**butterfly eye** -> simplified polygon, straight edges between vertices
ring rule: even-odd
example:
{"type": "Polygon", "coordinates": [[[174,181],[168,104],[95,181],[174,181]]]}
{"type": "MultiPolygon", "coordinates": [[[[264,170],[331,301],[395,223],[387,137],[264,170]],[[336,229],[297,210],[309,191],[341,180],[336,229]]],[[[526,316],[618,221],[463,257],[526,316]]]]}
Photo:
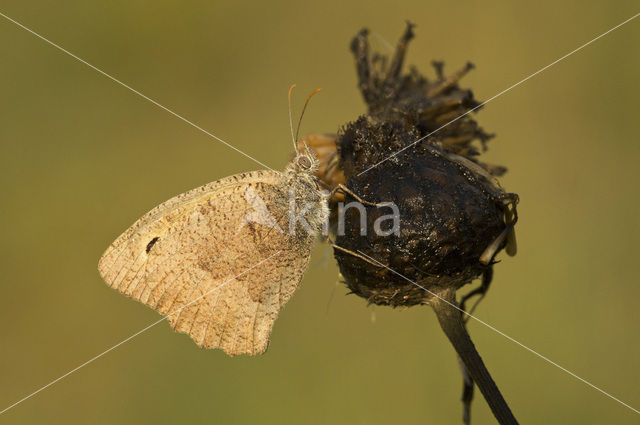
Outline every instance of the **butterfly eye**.
{"type": "Polygon", "coordinates": [[[303,169],[310,169],[312,164],[311,161],[311,159],[306,156],[299,156],[297,160],[298,166],[303,169]]]}

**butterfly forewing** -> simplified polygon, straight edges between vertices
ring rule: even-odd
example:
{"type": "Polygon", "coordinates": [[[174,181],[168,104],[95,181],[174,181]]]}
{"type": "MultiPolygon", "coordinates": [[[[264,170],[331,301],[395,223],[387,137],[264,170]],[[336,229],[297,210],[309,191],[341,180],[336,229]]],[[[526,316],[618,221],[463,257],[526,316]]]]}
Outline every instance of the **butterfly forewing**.
{"type": "Polygon", "coordinates": [[[314,239],[312,234],[298,233],[294,238],[282,231],[288,228],[288,197],[289,185],[282,174],[272,171],[258,171],[225,178],[177,196],[155,208],[137,221],[108,248],[99,262],[99,272],[110,286],[166,315],[175,330],[189,334],[201,347],[220,348],[230,355],[263,353],[266,349],[273,324],[279,311],[296,289],[307,266],[314,239]],[[254,193],[258,194],[271,216],[270,220],[245,220],[252,207],[247,200],[254,193]]]}

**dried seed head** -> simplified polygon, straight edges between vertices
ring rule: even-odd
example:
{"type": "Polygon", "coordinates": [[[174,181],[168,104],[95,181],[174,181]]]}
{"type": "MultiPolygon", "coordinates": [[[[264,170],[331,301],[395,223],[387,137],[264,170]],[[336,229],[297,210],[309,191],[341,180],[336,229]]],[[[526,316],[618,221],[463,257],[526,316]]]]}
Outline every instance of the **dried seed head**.
{"type": "Polygon", "coordinates": [[[409,24],[391,61],[379,54],[370,61],[366,30],[360,31],[351,44],[356,60],[360,89],[368,105],[369,113],[348,124],[334,137],[307,136],[307,144],[319,154],[319,167],[315,175],[329,188],[341,187],[346,201],[359,200],[359,209],[336,208],[337,198],[332,199],[331,212],[339,221],[334,253],[346,283],[353,292],[373,303],[390,306],[431,304],[443,330],[458,353],[464,378],[463,399],[463,421],[468,424],[474,384],[478,386],[500,424],[518,425],[515,418],[472,343],[459,310],[473,294],[485,294],[491,279],[493,258],[506,244],[508,253],[515,253],[514,225],[517,218],[515,207],[517,195],[504,193],[494,176],[505,173],[504,167],[486,165],[476,160],[479,151],[472,143],[477,140],[484,150],[489,137],[466,112],[479,108],[470,90],[461,90],[456,83],[471,68],[470,64],[448,78],[444,77],[442,63],[434,63],[438,77],[433,83],[414,70],[404,75],[401,70],[408,41],[414,36],[409,24]],[[482,284],[457,301],[456,290],[482,274],[482,284]],[[389,215],[379,206],[391,201],[394,218],[390,229],[381,228],[382,218],[389,215]],[[330,139],[335,140],[336,150],[331,147],[330,139]]]}
{"type": "MultiPolygon", "coordinates": [[[[492,136],[483,131],[471,115],[460,116],[479,105],[471,91],[459,88],[457,81],[473,67],[469,64],[449,77],[444,76],[442,63],[434,63],[437,79],[429,80],[414,68],[408,73],[401,72],[404,53],[413,34],[410,24],[399,43],[393,59],[379,54],[370,59],[366,30],[361,31],[350,45],[355,56],[360,89],[368,106],[368,114],[344,126],[336,137],[337,151],[327,149],[325,144],[319,144],[321,180],[330,188],[341,182],[368,202],[394,202],[400,210],[400,231],[398,235],[379,236],[373,231],[361,236],[359,210],[347,210],[345,217],[345,234],[337,236],[336,243],[343,248],[368,255],[409,279],[434,292],[444,288],[459,288],[488,270],[496,253],[505,246],[511,222],[504,218],[514,212],[509,206],[515,204],[518,196],[505,193],[493,178],[504,173],[506,168],[482,163],[476,159],[492,136]],[[435,131],[433,135],[413,145],[418,140],[435,131]],[[401,154],[391,156],[404,148],[401,154]]],[[[336,249],[335,254],[346,283],[353,292],[373,303],[393,306],[429,303],[432,295],[387,269],[377,267],[336,249]]],[[[372,229],[377,217],[388,212],[366,205],[367,229],[372,229]]]]}
{"type": "MultiPolygon", "coordinates": [[[[340,156],[346,176],[346,185],[361,197],[371,202],[392,201],[400,211],[400,235],[379,236],[372,232],[360,235],[360,218],[357,210],[348,210],[344,217],[346,234],[337,236],[336,244],[355,252],[361,251],[409,279],[434,292],[443,287],[459,287],[482,274],[489,266],[480,262],[480,258],[487,247],[498,237],[505,228],[503,203],[488,184],[463,165],[447,157],[446,152],[433,146],[427,148],[417,145],[361,175],[357,175],[371,165],[383,160],[388,154],[408,145],[420,137],[415,128],[399,122],[376,122],[363,116],[346,127],[340,136],[340,156]]],[[[376,304],[395,305],[409,305],[429,303],[430,294],[402,277],[336,250],[335,254],[346,283],[353,292],[376,304]]],[[[385,211],[367,206],[367,228],[371,229],[375,220],[385,211]]]]}

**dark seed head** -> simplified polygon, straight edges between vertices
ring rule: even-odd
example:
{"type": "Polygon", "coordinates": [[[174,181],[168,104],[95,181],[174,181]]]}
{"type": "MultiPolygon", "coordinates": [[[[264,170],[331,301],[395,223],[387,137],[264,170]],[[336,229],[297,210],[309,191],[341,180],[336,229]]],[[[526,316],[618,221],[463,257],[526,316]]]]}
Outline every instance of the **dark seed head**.
{"type": "Polygon", "coordinates": [[[414,143],[478,105],[471,91],[459,89],[457,81],[472,68],[470,64],[448,78],[443,75],[441,63],[435,64],[437,76],[432,82],[413,69],[407,74],[400,73],[407,42],[414,36],[409,25],[392,59],[377,55],[370,59],[366,31],[359,33],[351,44],[356,60],[360,88],[369,108],[369,113],[348,124],[340,131],[336,142],[339,170],[344,173],[344,182],[349,189],[368,202],[394,202],[399,209],[400,229],[398,235],[380,236],[373,231],[373,224],[380,215],[390,213],[383,208],[367,206],[367,235],[361,234],[359,210],[349,208],[345,215],[345,234],[337,236],[336,243],[343,248],[371,257],[393,270],[375,266],[347,253],[336,250],[335,255],[346,283],[352,292],[376,304],[397,306],[429,303],[431,296],[427,290],[437,292],[445,288],[458,288],[481,275],[491,267],[491,261],[480,261],[486,249],[497,240],[498,248],[490,253],[489,260],[506,244],[498,238],[505,232],[506,195],[491,175],[501,175],[506,169],[481,163],[476,158],[480,151],[473,142],[478,141],[482,150],[490,138],[469,115],[460,118],[418,143],[414,143]]]}
{"type": "Polygon", "coordinates": [[[393,202],[399,209],[400,228],[399,235],[378,236],[373,230],[374,221],[382,214],[390,214],[385,209],[367,206],[367,235],[361,235],[359,211],[349,208],[345,215],[345,235],[337,235],[336,244],[353,252],[361,252],[379,261],[404,277],[361,260],[341,251],[334,251],[342,274],[351,291],[377,304],[408,305],[427,303],[430,297],[429,293],[407,280],[408,279],[433,292],[442,287],[459,287],[479,276],[489,267],[479,261],[483,252],[505,228],[503,204],[492,192],[490,187],[463,165],[448,158],[444,152],[431,145],[428,150],[421,146],[414,147],[360,175],[361,171],[382,160],[392,152],[415,141],[420,135],[412,128],[389,122],[376,123],[366,118],[361,118],[346,127],[340,137],[340,151],[348,187],[368,202],[393,202]]]}

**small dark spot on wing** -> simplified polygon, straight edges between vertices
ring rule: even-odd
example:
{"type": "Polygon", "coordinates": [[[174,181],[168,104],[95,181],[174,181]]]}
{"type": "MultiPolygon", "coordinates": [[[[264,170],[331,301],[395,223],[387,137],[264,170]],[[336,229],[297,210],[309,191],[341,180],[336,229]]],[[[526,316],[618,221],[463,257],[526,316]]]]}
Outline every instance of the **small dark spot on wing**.
{"type": "Polygon", "coordinates": [[[152,248],[159,239],[159,237],[155,237],[147,244],[146,249],[146,253],[148,254],[152,248]]]}

